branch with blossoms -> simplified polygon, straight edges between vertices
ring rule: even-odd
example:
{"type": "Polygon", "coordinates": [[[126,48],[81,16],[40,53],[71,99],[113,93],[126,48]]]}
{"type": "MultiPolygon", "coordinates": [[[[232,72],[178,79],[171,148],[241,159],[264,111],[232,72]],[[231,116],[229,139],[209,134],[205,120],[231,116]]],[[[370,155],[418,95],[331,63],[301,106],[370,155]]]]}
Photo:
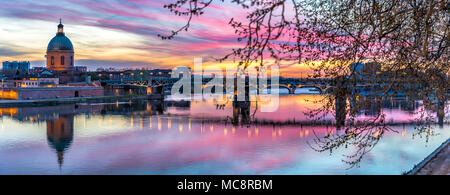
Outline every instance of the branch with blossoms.
{"type": "MultiPolygon", "coordinates": [[[[382,110],[381,104],[376,102],[389,101],[400,95],[410,101],[419,101],[425,109],[421,109],[417,119],[419,132],[426,132],[435,121],[447,99],[449,65],[450,15],[450,2],[446,0],[319,0],[312,1],[296,0],[229,0],[228,2],[238,6],[247,13],[246,19],[234,18],[229,19],[229,25],[234,28],[238,42],[244,43],[242,47],[233,49],[229,54],[222,57],[218,61],[233,59],[239,67],[246,69],[251,65],[264,66],[269,63],[292,62],[305,65],[311,69],[314,78],[330,80],[333,88],[321,101],[322,108],[310,111],[306,114],[313,120],[320,120],[331,114],[335,114],[337,128],[344,128],[344,135],[317,140],[318,151],[331,150],[350,143],[357,144],[360,149],[353,155],[348,155],[352,162],[359,162],[364,155],[373,148],[384,133],[379,132],[393,131],[386,124],[382,111],[371,117],[362,119],[359,112],[369,107],[375,110],[382,110]],[[354,63],[364,63],[376,69],[360,71],[354,63]],[[359,91],[362,87],[368,93],[364,94],[359,91]],[[354,125],[357,123],[366,125],[354,125]]],[[[161,39],[172,39],[181,32],[189,30],[195,17],[204,15],[213,2],[225,4],[225,0],[178,0],[164,7],[176,15],[188,17],[185,25],[166,36],[160,35],[161,39]]]]}

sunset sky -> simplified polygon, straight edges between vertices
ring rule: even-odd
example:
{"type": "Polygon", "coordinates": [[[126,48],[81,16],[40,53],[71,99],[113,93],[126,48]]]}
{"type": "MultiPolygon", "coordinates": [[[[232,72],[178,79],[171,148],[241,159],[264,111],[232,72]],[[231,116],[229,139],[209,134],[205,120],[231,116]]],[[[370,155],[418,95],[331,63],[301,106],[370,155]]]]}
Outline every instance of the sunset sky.
{"type": "MultiPolygon", "coordinates": [[[[0,60],[1,61],[32,61],[32,66],[44,66],[44,58],[47,45],[56,32],[59,18],[62,18],[66,34],[71,40],[75,48],[76,66],[87,66],[91,70],[101,67],[128,68],[172,68],[176,66],[193,66],[193,57],[202,57],[206,65],[213,66],[219,64],[214,59],[222,57],[233,48],[239,47],[234,30],[227,24],[232,17],[244,19],[246,13],[241,9],[231,4],[217,2],[210,7],[204,16],[195,19],[189,32],[183,32],[173,40],[165,41],[158,38],[156,34],[166,34],[185,24],[186,18],[174,16],[162,6],[172,0],[96,0],[48,0],[44,1],[24,0],[0,1],[0,60]]],[[[286,65],[281,70],[301,70],[298,65],[286,65]]],[[[222,65],[230,65],[231,61],[222,65]]]]}

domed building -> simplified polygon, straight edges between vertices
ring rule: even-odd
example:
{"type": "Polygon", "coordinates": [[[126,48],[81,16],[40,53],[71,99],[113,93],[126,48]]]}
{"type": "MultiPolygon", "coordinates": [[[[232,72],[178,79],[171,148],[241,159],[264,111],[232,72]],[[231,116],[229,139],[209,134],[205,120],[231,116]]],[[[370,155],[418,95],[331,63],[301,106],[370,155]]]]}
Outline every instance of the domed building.
{"type": "Polygon", "coordinates": [[[52,38],[48,45],[46,59],[47,59],[46,68],[53,71],[60,77],[60,81],[63,83],[69,82],[73,80],[74,60],[74,48],[72,43],[69,38],[65,36],[64,29],[64,25],[60,22],[58,26],[58,30],[56,36],[52,38]]]}
{"type": "Polygon", "coordinates": [[[47,49],[47,69],[60,71],[73,70],[74,66],[74,50],[73,45],[69,38],[65,36],[64,30],[64,26],[61,22],[58,26],[58,31],[56,35],[49,43],[47,49]]]}

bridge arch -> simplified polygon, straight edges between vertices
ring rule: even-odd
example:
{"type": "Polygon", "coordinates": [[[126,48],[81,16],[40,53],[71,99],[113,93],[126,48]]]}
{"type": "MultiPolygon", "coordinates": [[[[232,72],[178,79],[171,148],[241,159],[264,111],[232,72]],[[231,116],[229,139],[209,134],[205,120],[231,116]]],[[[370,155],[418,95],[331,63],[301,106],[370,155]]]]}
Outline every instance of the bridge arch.
{"type": "Polygon", "coordinates": [[[295,94],[295,90],[299,88],[313,88],[317,90],[319,90],[317,91],[321,94],[323,94],[324,90],[322,86],[316,85],[296,85],[296,87],[294,91],[295,94]]]}
{"type": "Polygon", "coordinates": [[[278,88],[283,88],[288,89],[289,93],[290,94],[294,94],[295,90],[295,86],[290,84],[267,84],[268,85],[264,85],[262,88],[261,86],[261,90],[268,89],[269,89],[269,87],[271,88],[275,86],[275,87],[278,86],[278,88]]]}

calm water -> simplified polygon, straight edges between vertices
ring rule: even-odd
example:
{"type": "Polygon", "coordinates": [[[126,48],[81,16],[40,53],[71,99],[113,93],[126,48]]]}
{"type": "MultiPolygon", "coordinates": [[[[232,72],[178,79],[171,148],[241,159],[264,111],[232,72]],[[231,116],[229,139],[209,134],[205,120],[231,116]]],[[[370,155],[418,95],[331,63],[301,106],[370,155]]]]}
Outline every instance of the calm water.
{"type": "MultiPolygon", "coordinates": [[[[99,104],[84,104],[44,107],[2,108],[0,125],[0,174],[399,174],[412,168],[442,143],[450,137],[449,126],[434,127],[434,136],[413,136],[414,126],[410,123],[421,104],[411,104],[400,101],[391,102],[384,110],[388,121],[396,125],[391,127],[398,131],[385,134],[374,148],[364,156],[358,166],[352,168],[342,160],[349,160],[345,155],[349,155],[357,150],[352,146],[344,147],[332,151],[318,152],[312,149],[315,137],[343,133],[328,125],[308,125],[309,120],[303,112],[318,107],[309,101],[322,98],[318,95],[293,95],[280,97],[280,109],[274,113],[254,112],[255,104],[249,109],[250,118],[237,114],[230,102],[221,102],[201,100],[189,102],[167,102],[163,104],[148,102],[122,102],[99,104]],[[267,121],[267,125],[259,124],[241,125],[242,121],[267,121]],[[296,121],[297,125],[287,125],[285,121],[296,121]],[[238,124],[234,123],[236,117],[240,117],[238,124]],[[225,104],[223,109],[216,104],[225,104]]],[[[370,115],[371,112],[362,111],[361,116],[370,115]]]]}

